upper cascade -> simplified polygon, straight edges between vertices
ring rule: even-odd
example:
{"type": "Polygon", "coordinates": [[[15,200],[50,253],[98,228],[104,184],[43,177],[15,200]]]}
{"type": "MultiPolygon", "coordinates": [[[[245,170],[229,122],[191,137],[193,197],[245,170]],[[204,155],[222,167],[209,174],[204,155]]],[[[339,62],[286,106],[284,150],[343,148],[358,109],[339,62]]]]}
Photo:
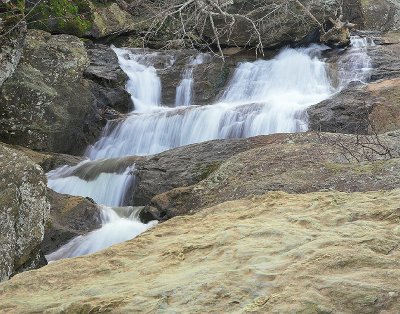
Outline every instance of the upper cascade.
{"type": "MultiPolygon", "coordinates": [[[[220,100],[211,105],[201,106],[180,107],[175,109],[160,107],[156,110],[154,104],[148,104],[152,112],[145,113],[141,105],[139,110],[135,110],[126,120],[116,126],[111,122],[105,130],[100,140],[88,149],[87,156],[91,159],[97,159],[135,155],[145,155],[152,154],[180,146],[214,139],[247,137],[280,132],[298,132],[307,130],[307,124],[304,112],[306,108],[331,96],[336,91],[330,82],[327,64],[320,59],[322,51],[329,48],[322,46],[314,45],[308,48],[290,49],[283,49],[273,60],[262,60],[240,63],[220,100]]],[[[155,84],[152,88],[140,91],[152,95],[160,89],[155,84]]],[[[124,55],[129,54],[121,49],[118,55],[122,66],[126,61],[124,55]]],[[[154,73],[152,65],[147,65],[148,69],[154,73]]],[[[130,59],[138,60],[137,56],[130,59]]],[[[134,93],[133,98],[138,98],[134,93]]]]}
{"type": "Polygon", "coordinates": [[[134,54],[128,50],[112,47],[118,57],[119,63],[122,70],[128,75],[129,79],[126,88],[128,92],[132,95],[132,99],[134,103],[136,112],[143,112],[151,110],[160,106],[161,104],[161,81],[156,72],[156,69],[151,64],[151,60],[154,55],[150,54],[134,54]]]}

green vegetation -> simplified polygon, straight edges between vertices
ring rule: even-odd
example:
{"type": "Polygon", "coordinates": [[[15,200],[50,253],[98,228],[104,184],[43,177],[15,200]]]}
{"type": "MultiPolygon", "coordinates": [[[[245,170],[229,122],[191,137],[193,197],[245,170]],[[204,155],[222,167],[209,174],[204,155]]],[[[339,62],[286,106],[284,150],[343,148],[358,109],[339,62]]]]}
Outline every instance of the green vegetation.
{"type": "Polygon", "coordinates": [[[28,18],[28,24],[30,28],[38,28],[53,33],[66,33],[78,36],[83,36],[90,30],[92,25],[91,18],[91,3],[87,0],[45,0],[35,8],[28,18]]]}
{"type": "Polygon", "coordinates": [[[6,31],[21,19],[22,19],[24,14],[25,8],[25,0],[12,0],[6,3],[0,2],[0,34],[4,31],[6,31]]]}

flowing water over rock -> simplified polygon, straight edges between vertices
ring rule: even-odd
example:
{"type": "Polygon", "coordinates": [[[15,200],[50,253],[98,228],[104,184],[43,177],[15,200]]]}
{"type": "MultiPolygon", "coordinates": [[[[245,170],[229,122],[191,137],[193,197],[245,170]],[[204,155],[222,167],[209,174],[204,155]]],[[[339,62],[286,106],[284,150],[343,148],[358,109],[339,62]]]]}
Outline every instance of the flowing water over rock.
{"type": "MultiPolygon", "coordinates": [[[[239,64],[224,94],[217,103],[206,106],[193,106],[174,109],[163,107],[148,113],[139,115],[135,110],[124,122],[115,127],[107,127],[100,140],[88,149],[87,156],[92,160],[97,159],[135,155],[144,155],[153,154],[179,146],[215,139],[248,137],[258,135],[282,132],[296,132],[308,130],[304,112],[306,108],[331,96],[336,90],[331,84],[328,76],[326,64],[319,59],[322,51],[327,48],[315,45],[308,48],[292,49],[284,49],[278,56],[271,60],[260,60],[253,62],[246,62],[239,64]]],[[[160,90],[151,89],[148,93],[156,93],[160,90]]],[[[134,94],[135,90],[130,90],[128,85],[128,91],[134,94]]],[[[122,64],[128,61],[123,59],[122,64]]]]}
{"type": "Polygon", "coordinates": [[[189,63],[182,76],[182,80],[176,89],[175,107],[184,106],[189,106],[192,104],[193,92],[193,83],[194,81],[193,76],[193,72],[196,66],[201,64],[210,56],[204,53],[199,53],[196,57],[191,59],[189,63]]]}
{"type": "MultiPolygon", "coordinates": [[[[126,88],[131,93],[135,108],[125,120],[109,122],[99,140],[87,149],[86,155],[91,161],[86,161],[74,167],[65,166],[48,173],[49,187],[58,192],[91,197],[98,203],[111,206],[123,206],[126,193],[136,180],[134,167],[128,167],[123,171],[105,172],[97,171],[95,176],[90,175],[90,169],[94,167],[102,167],[102,159],[135,155],[146,155],[153,154],[184,145],[215,139],[232,138],[240,138],[280,132],[301,132],[307,130],[307,119],[305,111],[308,107],[328,98],[353,81],[366,81],[370,62],[364,46],[369,43],[362,39],[353,38],[353,48],[338,61],[339,83],[334,85],[330,78],[329,68],[322,58],[322,53],[327,47],[315,45],[306,48],[284,49],[273,59],[239,63],[224,93],[216,103],[205,106],[191,106],[193,92],[193,68],[204,60],[206,55],[201,54],[191,61],[182,75],[182,81],[177,87],[176,108],[162,107],[161,82],[153,65],[157,53],[144,53],[138,50],[129,50],[114,48],[122,69],[130,76],[126,88]]],[[[122,216],[109,207],[104,207],[102,215],[103,219],[103,227],[84,236],[76,238],[47,257],[51,260],[87,254],[133,237],[149,228],[156,223],[143,224],[137,219],[137,215],[122,216]]],[[[173,58],[166,58],[165,67],[173,66],[173,58]]]]}
{"type": "Polygon", "coordinates": [[[370,46],[375,46],[374,41],[370,38],[366,37],[352,36],[351,39],[351,53],[347,54],[341,58],[338,65],[339,69],[339,83],[341,88],[346,87],[349,83],[354,82],[358,82],[365,83],[369,80],[372,67],[371,59],[367,53],[367,48],[370,46]]]}
{"type": "Polygon", "coordinates": [[[78,236],[56,251],[46,256],[48,261],[54,261],[60,259],[90,254],[113,245],[133,238],[156,224],[155,221],[144,224],[139,221],[139,210],[132,207],[114,208],[103,206],[101,210],[102,227],[83,236],[78,236]]]}

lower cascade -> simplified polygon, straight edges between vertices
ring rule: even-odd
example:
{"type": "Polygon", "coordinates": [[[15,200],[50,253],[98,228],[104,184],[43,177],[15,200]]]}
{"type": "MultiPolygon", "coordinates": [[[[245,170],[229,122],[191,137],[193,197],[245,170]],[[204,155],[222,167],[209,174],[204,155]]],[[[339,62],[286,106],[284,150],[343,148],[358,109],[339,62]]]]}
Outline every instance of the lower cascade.
{"type": "Polygon", "coordinates": [[[76,237],[56,251],[46,256],[46,258],[49,262],[64,258],[68,258],[93,253],[110,246],[133,238],[158,223],[155,221],[144,224],[139,221],[138,215],[138,211],[131,207],[113,208],[102,206],[101,211],[102,227],[83,236],[76,237]]]}
{"type": "MultiPolygon", "coordinates": [[[[88,197],[102,205],[102,227],[84,236],[79,236],[46,257],[50,261],[92,253],[114,244],[133,238],[156,224],[156,222],[144,224],[139,221],[137,209],[125,206],[128,193],[136,183],[136,171],[134,166],[116,170],[104,169],[106,163],[105,159],[136,155],[150,155],[184,145],[215,139],[242,138],[275,133],[303,132],[308,130],[306,109],[330,97],[344,88],[352,81],[366,82],[371,65],[365,47],[374,43],[354,37],[353,46],[337,63],[336,74],[332,74],[328,62],[322,58],[327,46],[313,45],[307,48],[285,48],[273,59],[239,63],[223,93],[215,103],[204,106],[192,106],[193,69],[207,58],[203,53],[191,61],[182,76],[182,81],[176,88],[176,107],[172,108],[162,106],[161,91],[161,82],[152,63],[152,57],[157,53],[142,54],[135,50],[113,48],[117,55],[121,66],[129,78],[126,88],[132,96],[135,108],[123,121],[109,121],[98,141],[87,148],[86,154],[87,160],[75,166],[64,166],[48,173],[48,186],[57,192],[88,197]],[[338,78],[338,82],[333,83],[332,77],[338,78]]],[[[173,66],[172,58],[168,66],[173,66]]]]}

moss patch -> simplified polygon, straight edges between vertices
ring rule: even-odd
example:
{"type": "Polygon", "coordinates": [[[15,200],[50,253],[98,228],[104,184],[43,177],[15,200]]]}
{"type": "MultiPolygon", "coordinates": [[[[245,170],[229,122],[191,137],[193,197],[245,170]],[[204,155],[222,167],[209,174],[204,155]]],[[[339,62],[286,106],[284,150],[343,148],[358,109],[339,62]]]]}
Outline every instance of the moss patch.
{"type": "Polygon", "coordinates": [[[64,0],[46,0],[36,7],[30,15],[28,19],[28,27],[40,29],[53,33],[65,33],[79,36],[83,36],[91,29],[92,25],[91,8],[92,4],[87,0],[76,0],[72,1],[64,0]]]}

